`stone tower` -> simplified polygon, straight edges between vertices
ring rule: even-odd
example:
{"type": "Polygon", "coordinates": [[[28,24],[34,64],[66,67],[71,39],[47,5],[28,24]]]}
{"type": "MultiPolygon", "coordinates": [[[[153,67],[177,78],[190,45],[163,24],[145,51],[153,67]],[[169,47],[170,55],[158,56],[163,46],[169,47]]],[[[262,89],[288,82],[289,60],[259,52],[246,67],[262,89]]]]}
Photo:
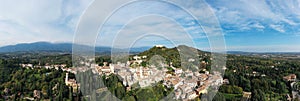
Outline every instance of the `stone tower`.
{"type": "Polygon", "coordinates": [[[70,73],[66,73],[65,84],[69,85],[68,84],[68,74],[70,73]]]}

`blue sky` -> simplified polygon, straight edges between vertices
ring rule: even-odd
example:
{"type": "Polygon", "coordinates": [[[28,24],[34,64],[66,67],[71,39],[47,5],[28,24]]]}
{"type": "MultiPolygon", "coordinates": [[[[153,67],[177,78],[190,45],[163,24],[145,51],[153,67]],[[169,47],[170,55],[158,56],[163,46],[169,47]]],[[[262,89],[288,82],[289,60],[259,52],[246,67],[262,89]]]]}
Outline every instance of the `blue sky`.
{"type": "MultiPolygon", "coordinates": [[[[211,7],[220,23],[225,39],[227,50],[266,52],[276,51],[289,52],[300,52],[300,0],[226,0],[206,0],[207,4],[211,7]]],[[[33,0],[20,1],[14,0],[1,0],[0,7],[0,46],[22,43],[27,43],[41,41],[45,41],[57,43],[62,42],[72,42],[77,24],[79,21],[82,14],[93,0],[47,0],[49,1],[33,0]]],[[[135,14],[128,15],[127,10],[133,8],[143,8],[149,5],[141,5],[123,9],[123,11],[117,12],[115,17],[110,18],[116,20],[109,20],[106,27],[109,32],[100,34],[101,36],[97,41],[97,45],[106,46],[111,43],[112,36],[119,35],[116,44],[120,47],[124,47],[128,44],[121,46],[129,40],[136,40],[134,37],[146,32],[155,30],[158,32],[164,32],[164,36],[173,36],[169,38],[174,41],[179,40],[184,44],[189,44],[190,41],[185,42],[184,38],[188,38],[188,35],[182,35],[185,31],[178,27],[174,22],[163,17],[145,17],[137,19],[126,26],[124,28],[119,34],[115,34],[114,30],[122,27],[119,22],[125,22],[127,17],[135,16],[139,14],[143,14],[144,11],[140,11],[135,14]]],[[[195,21],[191,20],[183,20],[189,18],[180,12],[174,12],[178,8],[152,4],[151,8],[160,8],[154,12],[165,13],[176,15],[176,22],[183,24],[184,28],[188,29],[189,34],[192,38],[192,41],[196,42],[198,48],[205,50],[209,50],[209,44],[203,31],[197,27],[195,21]]],[[[156,44],[164,44],[168,46],[172,46],[172,42],[164,38],[157,36],[152,36],[144,37],[136,42],[135,46],[150,46],[156,44]]],[[[197,9],[198,4],[191,4],[191,8],[188,10],[198,10],[201,14],[201,10],[197,9]]]]}

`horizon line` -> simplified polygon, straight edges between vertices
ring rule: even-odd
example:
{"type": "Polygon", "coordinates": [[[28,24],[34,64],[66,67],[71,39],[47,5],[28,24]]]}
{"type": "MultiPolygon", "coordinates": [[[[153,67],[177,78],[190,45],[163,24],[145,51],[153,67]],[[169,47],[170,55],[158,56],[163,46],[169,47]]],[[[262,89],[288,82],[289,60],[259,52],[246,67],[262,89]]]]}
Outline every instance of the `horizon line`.
{"type": "MultiPolygon", "coordinates": [[[[300,53],[300,51],[246,51],[235,49],[230,50],[226,49],[225,53],[236,52],[252,53],[300,53]]],[[[6,47],[19,45],[22,44],[27,44],[42,43],[57,44],[70,44],[74,45],[74,43],[72,42],[58,42],[42,41],[38,41],[34,42],[29,42],[19,43],[7,45],[0,46],[0,48],[6,47]]],[[[144,47],[151,48],[156,46],[154,45],[149,46],[146,45],[144,46],[127,47],[114,47],[120,49],[136,48],[146,48],[144,47]]],[[[181,44],[189,47],[197,48],[196,49],[204,51],[211,52],[210,49],[205,48],[201,49],[198,47],[194,47],[189,45],[181,44]]],[[[95,45],[95,49],[97,47],[103,47],[114,48],[110,46],[99,45],[95,45]]],[[[169,46],[163,45],[168,48],[172,48],[180,46],[181,45],[173,46],[169,47],[171,46],[169,46]]]]}

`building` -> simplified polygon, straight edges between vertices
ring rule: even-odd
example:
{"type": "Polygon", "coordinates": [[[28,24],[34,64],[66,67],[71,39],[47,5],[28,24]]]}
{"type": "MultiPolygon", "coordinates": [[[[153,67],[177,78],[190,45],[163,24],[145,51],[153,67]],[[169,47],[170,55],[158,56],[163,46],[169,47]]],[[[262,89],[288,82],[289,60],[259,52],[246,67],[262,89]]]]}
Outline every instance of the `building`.
{"type": "Polygon", "coordinates": [[[33,95],[34,93],[34,98],[36,99],[40,99],[41,97],[41,91],[37,90],[34,90],[33,95]]]}
{"type": "Polygon", "coordinates": [[[182,74],[183,72],[184,71],[180,68],[176,68],[175,71],[176,74],[182,74]]]}
{"type": "Polygon", "coordinates": [[[230,84],[229,80],[227,79],[223,79],[223,84],[230,84]]]}
{"type": "Polygon", "coordinates": [[[163,45],[155,45],[155,47],[160,48],[166,47],[163,45]]]}
{"type": "Polygon", "coordinates": [[[243,92],[243,99],[250,99],[252,94],[251,92],[243,92]]]}
{"type": "Polygon", "coordinates": [[[146,59],[148,57],[146,56],[142,56],[143,59],[146,59]]]}
{"type": "Polygon", "coordinates": [[[105,73],[104,74],[108,75],[112,73],[115,73],[115,69],[113,64],[109,64],[109,66],[107,66],[107,62],[105,62],[104,61],[103,66],[98,66],[100,65],[96,66],[95,67],[95,68],[99,74],[105,73]]]}
{"type": "Polygon", "coordinates": [[[21,64],[21,67],[26,68],[33,68],[33,64],[21,64]]]}
{"type": "Polygon", "coordinates": [[[282,78],[285,80],[288,81],[296,81],[297,78],[295,74],[291,74],[282,78]]]}
{"type": "Polygon", "coordinates": [[[134,60],[140,60],[141,58],[141,57],[136,55],[136,56],[133,57],[134,60]]]}
{"type": "Polygon", "coordinates": [[[192,58],[191,58],[187,60],[189,61],[187,62],[194,62],[196,60],[192,58]]]}
{"type": "Polygon", "coordinates": [[[69,79],[68,77],[69,73],[66,73],[65,84],[68,86],[73,88],[73,92],[77,92],[78,90],[77,89],[79,88],[79,84],[76,83],[78,82],[74,79],[69,79]]]}

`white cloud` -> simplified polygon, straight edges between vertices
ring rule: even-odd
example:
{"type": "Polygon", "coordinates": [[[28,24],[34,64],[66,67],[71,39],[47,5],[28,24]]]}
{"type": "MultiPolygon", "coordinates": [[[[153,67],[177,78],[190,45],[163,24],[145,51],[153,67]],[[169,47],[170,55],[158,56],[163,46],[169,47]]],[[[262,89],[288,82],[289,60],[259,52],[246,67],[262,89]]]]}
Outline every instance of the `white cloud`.
{"type": "MultiPolygon", "coordinates": [[[[193,39],[198,38],[206,38],[203,35],[192,31],[196,29],[194,27],[193,29],[187,28],[188,33],[186,33],[182,27],[175,22],[167,18],[162,17],[158,16],[146,16],[135,20],[131,22],[122,29],[118,35],[117,32],[119,28],[120,30],[120,27],[113,27],[111,26],[105,27],[105,33],[102,33],[97,41],[98,45],[112,45],[112,42],[115,41],[115,46],[125,48],[123,47],[127,47],[133,42],[139,40],[139,43],[144,43],[142,44],[137,44],[140,45],[148,45],[154,42],[159,42],[168,41],[177,43],[188,44],[193,44],[193,39]],[[138,39],[142,37],[142,40],[138,39]],[[147,38],[147,37],[151,37],[152,38],[147,38]],[[152,36],[157,36],[155,37],[152,36]],[[164,38],[161,37],[166,37],[164,38]]],[[[197,29],[200,30],[201,32],[201,29],[197,29]]]]}
{"type": "Polygon", "coordinates": [[[1,40],[0,46],[19,43],[30,42],[42,41],[57,42],[68,42],[72,41],[74,28],[77,22],[79,17],[83,11],[88,5],[90,1],[80,0],[76,2],[64,0],[53,0],[49,1],[29,0],[23,1],[7,0],[2,0],[0,4],[0,32],[1,36],[0,40],[1,40]]]}
{"type": "MultiPolygon", "coordinates": [[[[220,0],[222,1],[207,1],[213,8],[217,15],[221,23],[225,25],[224,27],[237,32],[241,32],[254,29],[261,30],[266,28],[267,27],[261,24],[261,23],[268,24],[266,25],[281,23],[291,27],[298,27],[300,20],[299,16],[300,14],[300,10],[299,1],[292,0],[288,1],[276,0],[239,0],[231,1],[229,2],[225,0],[224,1],[220,0]],[[253,23],[251,22],[256,22],[261,25],[248,25],[248,23],[253,23]]],[[[287,29],[281,29],[280,31],[282,32],[287,29]]]]}
{"type": "Polygon", "coordinates": [[[258,23],[254,25],[254,27],[260,29],[264,29],[266,27],[258,23]]]}
{"type": "MultiPolygon", "coordinates": [[[[73,33],[81,15],[91,2],[93,0],[79,0],[75,2],[71,0],[57,0],[45,1],[29,0],[23,1],[3,0],[0,5],[0,30],[1,40],[0,46],[24,42],[45,41],[58,42],[67,41],[69,42],[73,40],[73,33]]],[[[300,0],[296,1],[286,1],[274,0],[270,1],[264,0],[253,0],[249,1],[245,0],[225,1],[207,1],[209,5],[212,7],[221,23],[225,29],[224,32],[243,32],[251,30],[265,31],[266,30],[273,29],[281,33],[287,33],[292,30],[296,33],[298,32],[300,20],[300,0]]],[[[109,33],[103,33],[103,43],[99,42],[103,45],[110,41],[117,32],[109,31],[118,29],[131,18],[145,14],[145,9],[149,9],[154,10],[149,12],[156,12],[168,15],[173,17],[191,33],[190,36],[196,39],[205,39],[205,35],[201,28],[198,27],[196,21],[178,10],[179,9],[173,6],[155,5],[157,4],[145,5],[136,5],[126,9],[115,17],[113,21],[110,21],[106,30],[109,33]],[[131,13],[127,13],[133,8],[137,8],[131,13]]],[[[139,35],[138,33],[143,32],[153,31],[154,29],[158,32],[163,32],[167,36],[172,36],[172,39],[177,40],[182,40],[183,38],[180,34],[185,32],[178,27],[174,26],[174,22],[157,19],[149,19],[147,20],[139,20],[132,25],[123,30],[122,33],[131,33],[129,34],[123,34],[122,40],[130,40],[139,35]]],[[[215,17],[210,11],[208,7],[203,5],[202,0],[192,2],[180,1],[177,2],[183,2],[184,5],[188,6],[187,10],[196,13],[200,23],[207,32],[221,32],[218,28],[218,21],[206,20],[215,17]],[[216,26],[212,26],[208,24],[216,24],[216,26]]],[[[87,25],[85,26],[88,32],[92,25],[99,22],[93,20],[93,16],[102,13],[109,13],[109,10],[116,9],[114,5],[122,4],[124,1],[114,0],[105,5],[106,9],[92,11],[91,15],[85,15],[92,20],[85,20],[87,25]]],[[[148,39],[144,41],[150,42],[154,40],[148,39]]],[[[163,39],[154,39],[157,41],[161,41],[163,39]]]]}
{"type": "MultiPolygon", "coordinates": [[[[103,33],[99,34],[101,35],[98,40],[97,45],[110,45],[111,40],[115,38],[114,37],[120,28],[130,20],[134,21],[133,25],[126,25],[126,26],[122,31],[123,34],[119,35],[124,39],[120,39],[121,41],[134,40],[136,40],[134,38],[147,32],[152,32],[152,34],[154,30],[167,36],[172,36],[172,39],[185,41],[185,39],[179,34],[185,34],[185,32],[179,27],[173,26],[178,23],[182,24],[194,39],[206,38],[203,33],[202,29],[200,27],[196,27],[194,19],[193,19],[184,12],[179,10],[179,8],[175,7],[172,5],[165,5],[157,3],[150,3],[152,4],[146,6],[142,1],[139,5],[127,5],[126,7],[122,8],[118,12],[114,12],[115,15],[110,17],[110,20],[107,21],[107,26],[102,29],[103,33]],[[132,19],[138,17],[143,17],[149,13],[152,14],[157,14],[157,16],[161,16],[161,18],[163,14],[166,18],[168,18],[172,19],[173,18],[177,20],[177,21],[172,22],[159,19],[151,18],[148,17],[147,19],[135,21],[136,19],[132,19]]],[[[91,19],[87,19],[87,21],[92,20],[94,15],[91,15],[91,19]]],[[[114,5],[110,5],[109,7],[114,7],[114,5]]],[[[120,44],[125,44],[125,42],[121,42],[120,44]]],[[[202,12],[200,12],[204,14],[201,15],[208,15],[202,12]]],[[[84,29],[88,29],[91,27],[88,27],[84,29]]],[[[110,9],[112,8],[108,8],[106,9],[110,9]]],[[[89,21],[92,22],[94,21],[89,21]]],[[[210,25],[205,25],[208,26],[210,25]]]]}
{"type": "Polygon", "coordinates": [[[285,26],[281,25],[271,24],[270,27],[279,32],[284,33],[285,32],[284,27],[285,26]]]}
{"type": "MultiPolygon", "coordinates": [[[[69,42],[73,40],[73,33],[77,24],[82,13],[88,6],[91,2],[91,0],[79,0],[75,2],[71,0],[64,0],[42,1],[31,0],[23,1],[12,1],[6,0],[0,3],[0,22],[2,27],[0,30],[1,35],[9,34],[10,36],[0,38],[0,40],[4,40],[0,44],[0,46],[25,42],[45,41],[56,42],[69,42]],[[9,23],[4,21],[11,21],[14,23],[9,23]],[[7,43],[2,43],[5,41],[7,43]]],[[[178,12],[178,8],[171,6],[158,5],[154,4],[150,5],[146,4],[149,6],[143,5],[135,5],[128,9],[121,9],[125,12],[122,12],[112,21],[110,23],[113,27],[110,26],[111,31],[121,26],[120,23],[125,22],[129,19],[125,19],[132,17],[145,14],[145,10],[140,10],[141,8],[146,9],[151,9],[152,11],[147,12],[156,12],[169,15],[178,20],[181,19],[186,19],[178,22],[184,25],[186,29],[190,32],[192,37],[196,39],[204,38],[202,29],[195,27],[195,21],[181,12],[178,12]],[[137,8],[132,14],[128,14],[128,10],[133,8],[137,8]]],[[[135,33],[143,31],[145,32],[155,29],[165,32],[169,34],[184,33],[178,29],[175,29],[174,25],[169,23],[149,20],[145,20],[138,24],[138,23],[134,26],[130,27],[126,27],[126,32],[131,33],[135,33]],[[160,26],[158,27],[152,27],[154,26],[160,26]]],[[[193,3],[187,2],[183,2],[188,5],[194,5],[187,9],[192,10],[199,13],[201,15],[206,15],[203,17],[209,18],[205,12],[197,11],[200,9],[207,9],[203,8],[196,9],[198,6],[193,3]]],[[[114,5],[122,4],[123,1],[119,1],[109,1],[109,4],[107,5],[107,9],[116,9],[114,5]]],[[[85,20],[92,23],[86,23],[86,29],[89,29],[96,21],[91,21],[85,20]]],[[[180,40],[180,35],[173,35],[174,39],[180,40]]],[[[99,10],[95,11],[91,11],[95,14],[100,13],[104,13],[98,11],[106,11],[104,10],[99,10]]],[[[92,19],[93,15],[85,15],[92,19]]],[[[110,33],[103,33],[109,36],[110,36],[110,33]]]]}

